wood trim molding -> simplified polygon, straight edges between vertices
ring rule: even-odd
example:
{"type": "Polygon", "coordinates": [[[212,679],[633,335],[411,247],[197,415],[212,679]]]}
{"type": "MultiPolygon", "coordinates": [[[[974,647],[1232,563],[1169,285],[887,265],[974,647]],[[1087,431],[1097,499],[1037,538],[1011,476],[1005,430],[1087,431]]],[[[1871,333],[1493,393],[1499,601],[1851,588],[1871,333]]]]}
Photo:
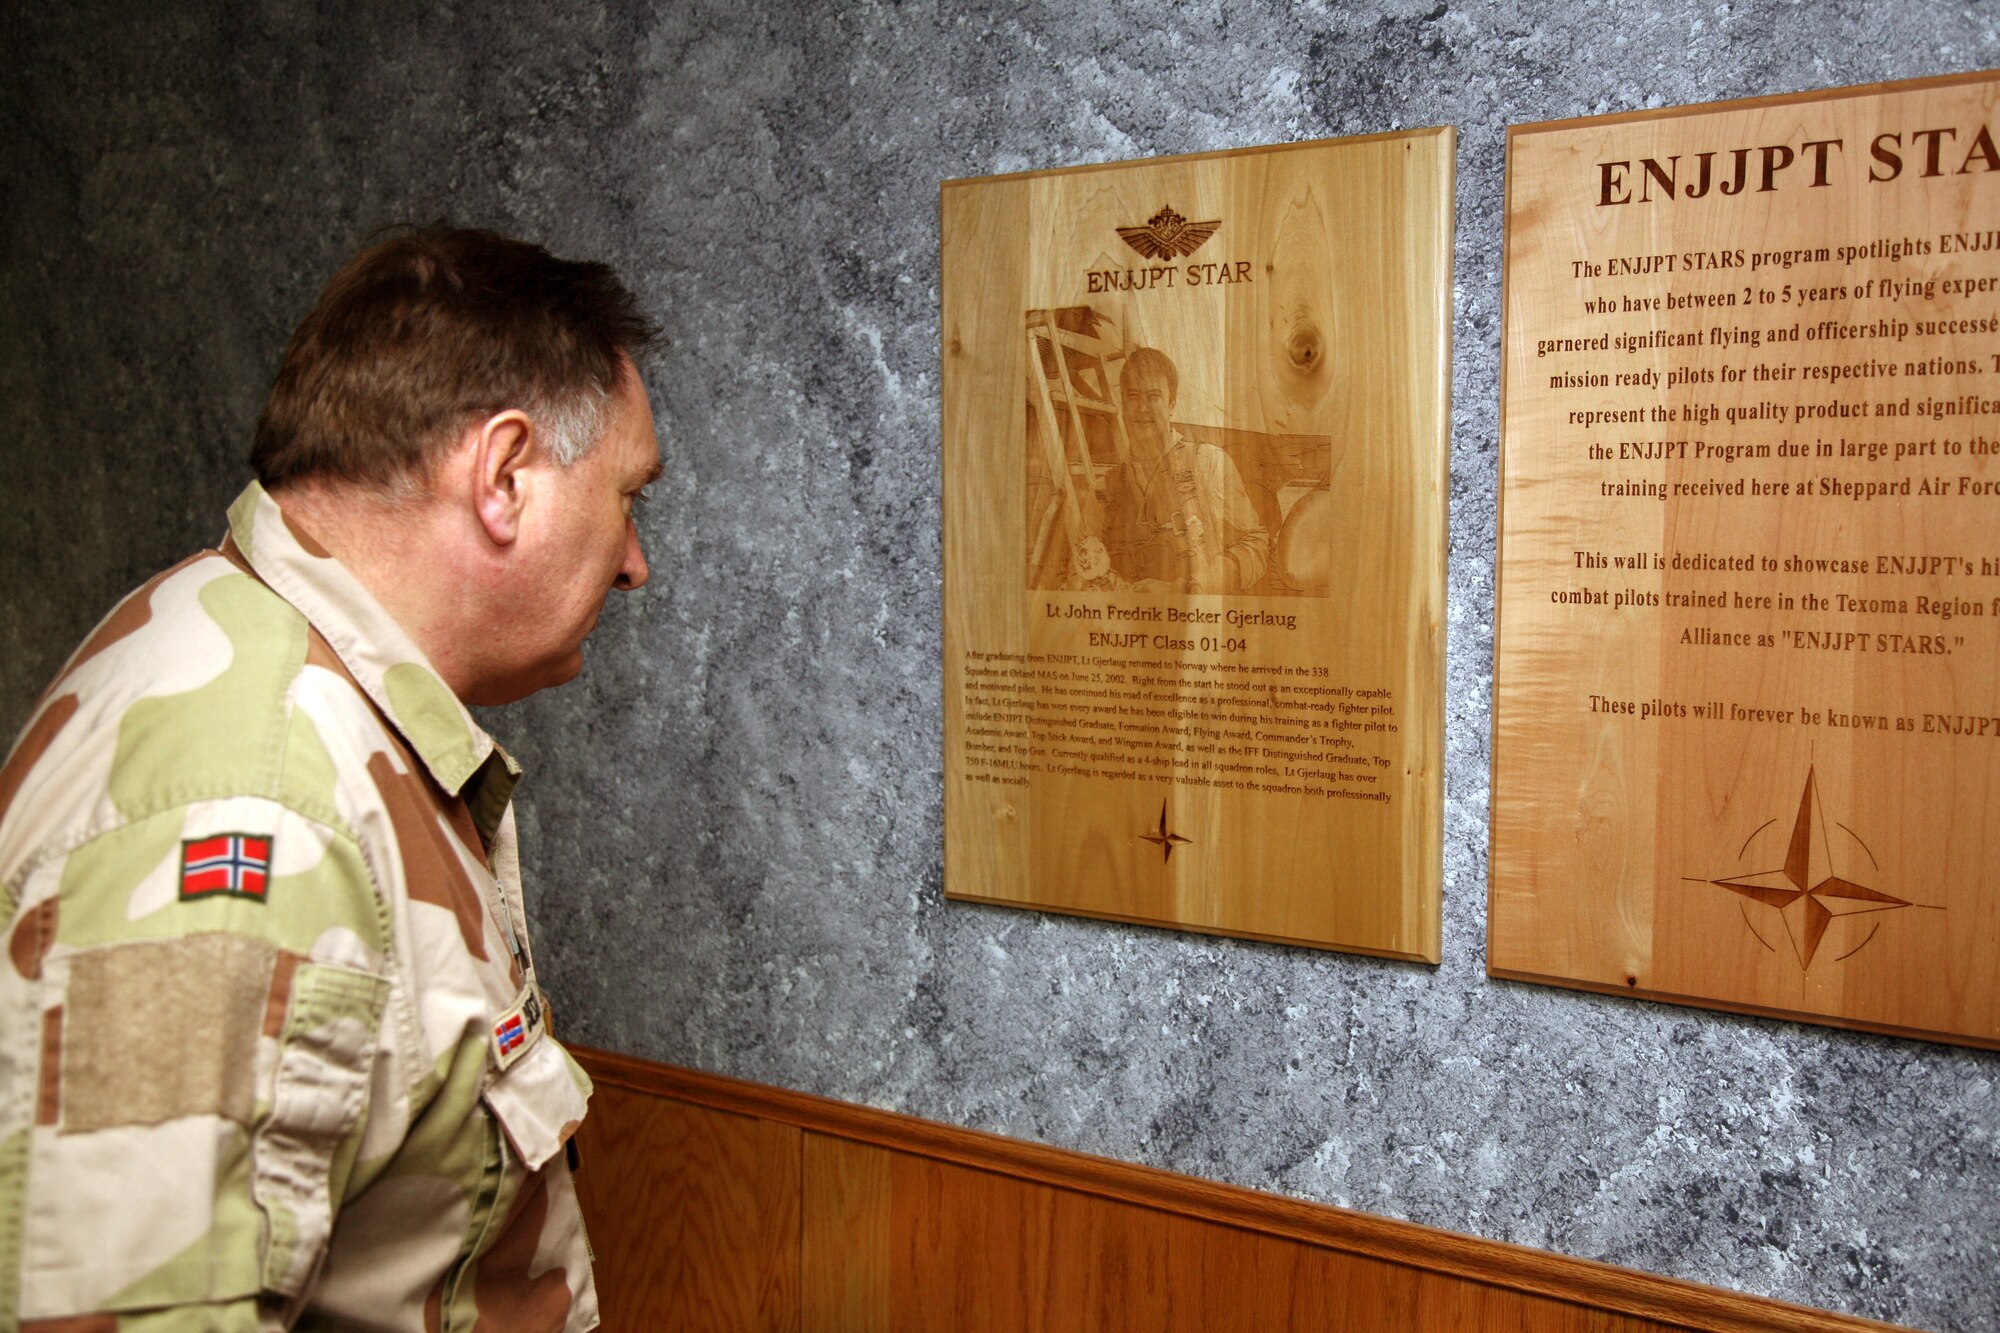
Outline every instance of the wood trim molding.
{"type": "Polygon", "coordinates": [[[1526,1293],[1715,1333],[1794,1333],[1801,1330],[1882,1330],[1886,1325],[1652,1274],[1285,1197],[741,1080],[586,1047],[570,1048],[593,1080],[636,1092],[791,1126],[903,1153],[1526,1293]]]}

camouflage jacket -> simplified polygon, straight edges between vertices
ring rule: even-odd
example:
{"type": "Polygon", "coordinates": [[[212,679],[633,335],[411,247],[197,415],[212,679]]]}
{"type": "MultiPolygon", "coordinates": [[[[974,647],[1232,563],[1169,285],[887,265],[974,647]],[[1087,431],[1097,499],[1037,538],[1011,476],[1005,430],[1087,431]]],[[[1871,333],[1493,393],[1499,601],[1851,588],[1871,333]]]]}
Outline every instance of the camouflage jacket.
{"type": "Polygon", "coordinates": [[[510,798],[520,770],[477,724],[382,608],[254,483],[231,508],[229,539],[151,580],[108,615],[43,696],[0,777],[0,1214],[0,1325],[34,1333],[231,1333],[277,1329],[582,1331],[598,1324],[590,1263],[563,1145],[584,1113],[589,1080],[550,1035],[527,944],[510,798]]]}

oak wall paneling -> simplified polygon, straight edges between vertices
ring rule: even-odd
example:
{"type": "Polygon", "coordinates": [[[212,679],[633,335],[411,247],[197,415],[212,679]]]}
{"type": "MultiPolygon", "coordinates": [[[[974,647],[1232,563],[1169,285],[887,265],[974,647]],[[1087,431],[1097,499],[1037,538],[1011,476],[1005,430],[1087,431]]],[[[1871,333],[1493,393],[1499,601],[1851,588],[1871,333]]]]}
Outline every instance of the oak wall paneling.
{"type": "Polygon", "coordinates": [[[1006,1138],[607,1052],[576,1050],[598,1087],[578,1141],[583,1165],[577,1182],[596,1252],[606,1330],[683,1329],[837,1330],[1141,1330],[1299,1329],[1424,1333],[1463,1329],[1604,1333],[1882,1329],[1885,1325],[1006,1138]]]}

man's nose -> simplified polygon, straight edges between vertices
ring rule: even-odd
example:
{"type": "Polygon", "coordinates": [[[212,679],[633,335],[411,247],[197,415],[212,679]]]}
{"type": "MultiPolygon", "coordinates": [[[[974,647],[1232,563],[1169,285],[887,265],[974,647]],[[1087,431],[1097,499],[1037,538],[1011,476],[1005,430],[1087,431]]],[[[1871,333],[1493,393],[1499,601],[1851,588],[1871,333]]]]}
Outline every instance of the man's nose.
{"type": "Polygon", "coordinates": [[[614,586],[622,590],[631,591],[644,586],[649,577],[649,567],[639,540],[636,523],[628,522],[626,549],[614,586]]]}

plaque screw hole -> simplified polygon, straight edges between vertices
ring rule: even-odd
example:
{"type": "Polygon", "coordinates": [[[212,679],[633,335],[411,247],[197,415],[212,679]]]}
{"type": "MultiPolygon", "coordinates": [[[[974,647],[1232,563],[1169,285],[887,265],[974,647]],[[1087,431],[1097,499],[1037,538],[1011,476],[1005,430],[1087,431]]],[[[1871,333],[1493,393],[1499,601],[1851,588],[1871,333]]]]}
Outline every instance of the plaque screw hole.
{"type": "Polygon", "coordinates": [[[1637,977],[1629,974],[1626,978],[1626,984],[1630,987],[1636,987],[1637,983],[1637,977]]]}

